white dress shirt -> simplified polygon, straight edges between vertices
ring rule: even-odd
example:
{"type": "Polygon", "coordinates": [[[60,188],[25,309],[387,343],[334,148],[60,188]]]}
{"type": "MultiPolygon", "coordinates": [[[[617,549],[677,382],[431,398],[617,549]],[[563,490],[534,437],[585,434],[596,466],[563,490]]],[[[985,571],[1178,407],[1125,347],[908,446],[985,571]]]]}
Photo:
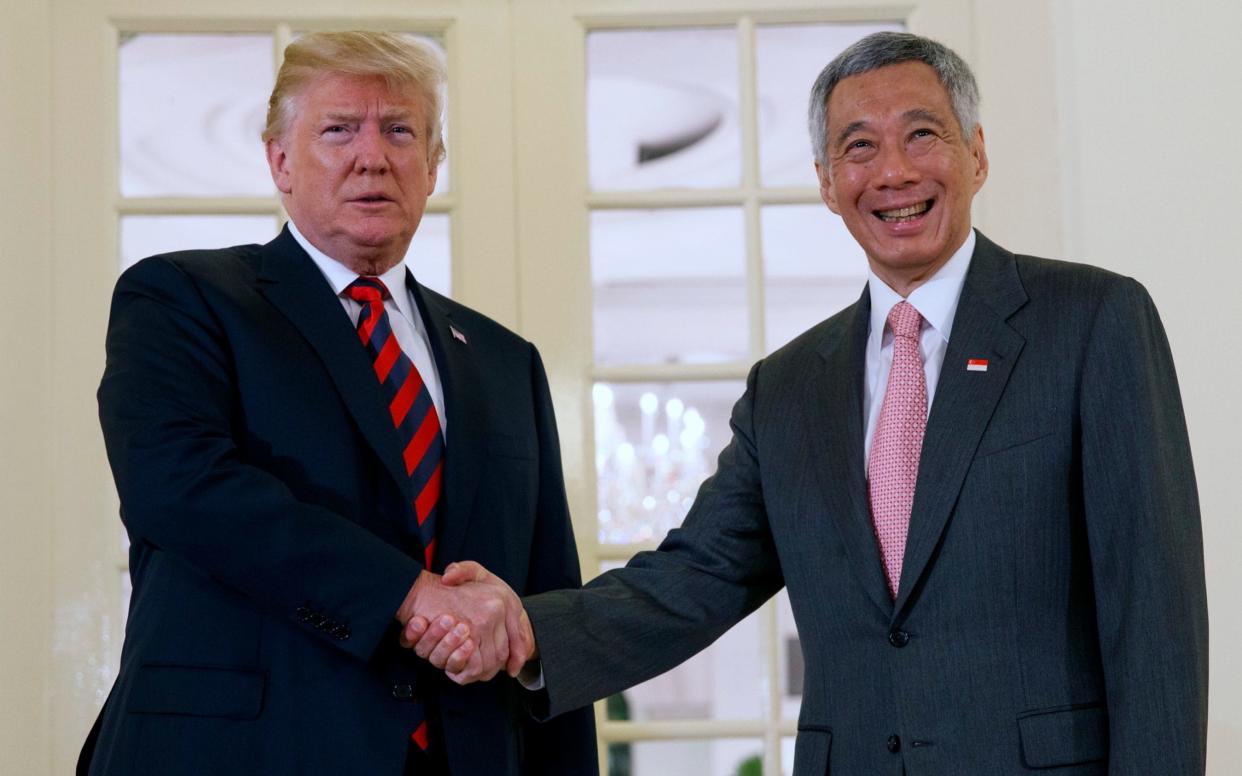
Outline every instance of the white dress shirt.
{"type": "MultiPolygon", "coordinates": [[[[944,266],[905,298],[923,317],[919,350],[923,358],[927,392],[927,407],[930,412],[938,380],[961,293],[976,241],[973,228],[965,241],[944,266]]],[[[872,443],[886,389],[891,366],[894,336],[887,325],[888,314],[903,298],[870,270],[868,282],[871,303],[870,326],[866,349],[866,383],[863,408],[866,425],[864,441],[864,472],[868,465],[872,443]]]]}
{"type": "MultiPolygon", "coordinates": [[[[402,351],[410,358],[428,389],[439,419],[441,430],[447,444],[446,422],[443,391],[426,329],[406,281],[408,270],[404,259],[379,277],[391,293],[384,303],[393,330],[402,351]]],[[[339,298],[352,323],[356,328],[362,305],[345,294],[345,290],[359,276],[354,271],[320,251],[300,233],[293,221],[289,221],[290,232],[312,259],[339,298]]]]}

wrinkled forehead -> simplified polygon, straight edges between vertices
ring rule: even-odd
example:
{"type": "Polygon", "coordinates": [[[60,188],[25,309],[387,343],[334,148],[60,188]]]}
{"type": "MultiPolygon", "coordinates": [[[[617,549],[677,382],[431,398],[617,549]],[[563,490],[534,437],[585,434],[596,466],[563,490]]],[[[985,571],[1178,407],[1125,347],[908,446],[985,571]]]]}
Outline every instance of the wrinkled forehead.
{"type": "Polygon", "coordinates": [[[308,79],[293,95],[295,116],[308,109],[318,112],[336,110],[356,110],[379,108],[385,113],[402,111],[421,115],[423,108],[422,100],[416,87],[393,76],[384,74],[361,74],[332,71],[323,71],[308,79]]]}
{"type": "Polygon", "coordinates": [[[935,114],[945,113],[944,119],[954,119],[952,101],[947,88],[933,68],[917,59],[887,65],[843,78],[832,89],[826,105],[828,124],[833,125],[858,121],[859,113],[880,112],[904,115],[911,115],[916,112],[935,114]]]}

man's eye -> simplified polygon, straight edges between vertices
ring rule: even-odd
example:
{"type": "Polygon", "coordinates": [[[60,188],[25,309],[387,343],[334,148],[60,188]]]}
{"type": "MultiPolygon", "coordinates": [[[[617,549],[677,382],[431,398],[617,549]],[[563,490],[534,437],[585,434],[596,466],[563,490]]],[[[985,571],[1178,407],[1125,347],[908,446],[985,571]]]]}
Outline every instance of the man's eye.
{"type": "Polygon", "coordinates": [[[866,148],[870,146],[870,142],[865,140],[854,140],[848,147],[850,150],[866,148]]]}
{"type": "Polygon", "coordinates": [[[348,130],[344,125],[332,125],[324,129],[324,133],[327,134],[342,133],[348,130]]]}

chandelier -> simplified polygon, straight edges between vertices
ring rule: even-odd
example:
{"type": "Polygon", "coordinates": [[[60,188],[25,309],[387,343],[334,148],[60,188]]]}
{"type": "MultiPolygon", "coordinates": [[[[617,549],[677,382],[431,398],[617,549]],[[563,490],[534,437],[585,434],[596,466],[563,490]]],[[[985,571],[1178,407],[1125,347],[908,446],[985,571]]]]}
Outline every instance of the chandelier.
{"type": "Polygon", "coordinates": [[[618,391],[603,383],[594,385],[592,396],[594,405],[599,539],[601,543],[636,543],[662,539],[669,530],[681,524],[700,484],[710,472],[708,454],[710,442],[703,417],[697,409],[674,395],[661,396],[655,391],[642,392],[636,406],[619,403],[618,391]]]}

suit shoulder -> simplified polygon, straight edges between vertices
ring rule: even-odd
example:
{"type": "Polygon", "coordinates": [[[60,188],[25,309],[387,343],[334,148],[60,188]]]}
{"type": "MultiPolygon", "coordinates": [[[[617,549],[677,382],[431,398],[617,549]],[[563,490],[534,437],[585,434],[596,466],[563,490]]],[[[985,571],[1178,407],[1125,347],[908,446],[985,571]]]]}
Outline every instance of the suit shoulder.
{"type": "Polygon", "coordinates": [[[1049,284],[1057,286],[1072,286],[1088,291],[1096,292],[1110,290],[1117,287],[1131,285],[1137,283],[1134,279],[1111,270],[1085,263],[1069,260],[1053,259],[1015,253],[1014,257],[1019,275],[1027,287],[1049,284]]]}
{"type": "Polygon", "coordinates": [[[227,285],[242,279],[252,278],[256,275],[262,245],[250,244],[217,249],[192,249],[153,255],[140,260],[123,272],[118,287],[130,284],[143,285],[149,283],[174,282],[177,278],[196,284],[227,285]]]}
{"type": "Polygon", "coordinates": [[[1041,301],[1064,308],[1077,309],[1094,309],[1111,298],[1150,303],[1150,296],[1142,284],[1133,278],[1098,266],[1072,261],[1051,259],[1027,255],[1015,255],[1017,272],[1027,293],[1033,301],[1041,301]]]}

